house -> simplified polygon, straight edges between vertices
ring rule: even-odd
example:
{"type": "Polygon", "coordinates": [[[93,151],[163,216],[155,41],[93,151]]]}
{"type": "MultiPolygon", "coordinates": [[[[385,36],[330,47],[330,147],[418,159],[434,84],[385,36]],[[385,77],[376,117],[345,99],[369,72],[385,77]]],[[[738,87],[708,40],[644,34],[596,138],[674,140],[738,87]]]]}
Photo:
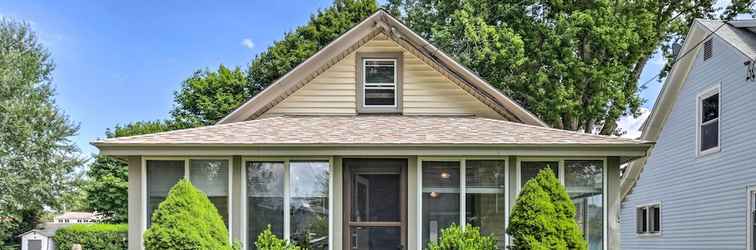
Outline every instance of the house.
{"type": "Polygon", "coordinates": [[[102,218],[96,214],[92,212],[66,212],[62,214],[55,216],[52,223],[80,224],[81,223],[93,223],[98,221],[102,218]]]}
{"type": "Polygon", "coordinates": [[[71,225],[72,224],[56,223],[46,223],[39,229],[34,229],[22,234],[18,236],[22,238],[21,245],[21,250],[56,250],[55,243],[53,239],[55,234],[58,230],[71,225]]]}
{"type": "Polygon", "coordinates": [[[557,173],[578,207],[578,221],[593,249],[615,249],[618,244],[619,165],[645,155],[651,144],[643,141],[578,133],[549,128],[542,121],[422,38],[381,9],[345,33],[213,126],[129,137],[103,139],[92,143],[103,153],[129,163],[129,249],[142,249],[142,233],[150,224],[150,215],[178,179],[187,178],[204,191],[221,212],[233,239],[241,241],[247,249],[253,249],[256,237],[268,224],[281,237],[315,249],[422,249],[429,241],[437,239],[442,229],[454,223],[480,226],[484,233],[495,235],[502,247],[509,242],[505,230],[508,216],[521,186],[540,170],[549,167],[557,173]]]}
{"type": "Polygon", "coordinates": [[[654,107],[642,128],[642,139],[657,142],[647,157],[630,164],[622,181],[621,238],[622,249],[754,249],[755,234],[756,172],[753,163],[756,158],[756,134],[749,132],[756,127],[756,84],[754,76],[754,59],[756,55],[756,20],[748,20],[725,22],[699,19],[694,21],[677,58],[678,62],[671,69],[654,107]]]}

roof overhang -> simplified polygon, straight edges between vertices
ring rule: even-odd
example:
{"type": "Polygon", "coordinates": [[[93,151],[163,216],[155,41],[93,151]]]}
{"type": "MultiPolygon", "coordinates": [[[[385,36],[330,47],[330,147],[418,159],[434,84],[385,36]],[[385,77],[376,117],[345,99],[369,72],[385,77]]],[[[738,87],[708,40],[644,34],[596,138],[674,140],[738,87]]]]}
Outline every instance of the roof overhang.
{"type": "Polygon", "coordinates": [[[377,32],[384,32],[403,46],[404,41],[410,45],[408,49],[415,50],[425,57],[424,61],[436,64],[434,68],[448,70],[449,75],[465,85],[463,89],[476,93],[471,93],[498,112],[514,121],[532,125],[547,127],[548,125],[514,101],[503,94],[484,80],[421,37],[385,11],[381,9],[330,43],[322,49],[290,71],[228,115],[219,121],[218,124],[230,123],[254,119],[280,102],[318,74],[344,56],[344,49],[353,47],[377,32]]]}

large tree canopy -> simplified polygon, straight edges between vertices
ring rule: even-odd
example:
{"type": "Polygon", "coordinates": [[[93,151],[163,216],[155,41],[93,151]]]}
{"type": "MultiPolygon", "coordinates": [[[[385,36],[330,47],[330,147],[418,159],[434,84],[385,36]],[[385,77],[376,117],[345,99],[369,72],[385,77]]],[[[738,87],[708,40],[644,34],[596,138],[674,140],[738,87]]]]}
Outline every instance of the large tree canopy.
{"type": "Polygon", "coordinates": [[[29,219],[27,214],[37,214],[44,207],[58,207],[57,198],[65,189],[68,178],[66,178],[81,161],[77,158],[78,150],[68,138],[76,133],[78,129],[60,110],[54,102],[54,91],[51,85],[51,76],[54,66],[49,54],[42,46],[28,24],[16,22],[9,19],[0,19],[0,143],[0,200],[0,241],[10,238],[9,230],[29,219]]]}
{"type": "Polygon", "coordinates": [[[261,91],[269,85],[352,27],[377,10],[376,0],[336,0],[333,5],[312,15],[308,23],[287,34],[253,59],[246,73],[237,68],[231,70],[221,65],[217,71],[200,70],[184,82],[180,90],[176,92],[175,105],[172,115],[180,123],[196,126],[213,124],[238,107],[245,101],[261,91]]]}
{"type": "MultiPolygon", "coordinates": [[[[580,130],[591,133],[613,134],[618,133],[616,123],[620,116],[637,113],[644,100],[639,95],[638,79],[647,61],[659,46],[669,44],[670,38],[684,34],[694,18],[704,16],[711,17],[714,10],[712,1],[562,1],[540,0],[468,0],[454,1],[432,0],[396,0],[389,3],[389,9],[403,19],[410,27],[450,54],[522,104],[552,126],[569,130],[580,130]]],[[[736,0],[734,5],[728,9],[727,15],[748,10],[748,4],[736,0]]]]}

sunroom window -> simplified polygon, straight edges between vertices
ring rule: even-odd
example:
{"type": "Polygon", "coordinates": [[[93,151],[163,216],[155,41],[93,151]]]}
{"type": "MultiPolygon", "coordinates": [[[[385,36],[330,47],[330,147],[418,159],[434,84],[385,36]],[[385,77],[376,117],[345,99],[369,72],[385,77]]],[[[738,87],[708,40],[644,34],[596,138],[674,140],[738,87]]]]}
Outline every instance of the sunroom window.
{"type": "Polygon", "coordinates": [[[699,115],[698,142],[699,154],[704,154],[716,151],[719,149],[719,134],[720,98],[719,89],[715,89],[705,93],[699,97],[699,115]]]}

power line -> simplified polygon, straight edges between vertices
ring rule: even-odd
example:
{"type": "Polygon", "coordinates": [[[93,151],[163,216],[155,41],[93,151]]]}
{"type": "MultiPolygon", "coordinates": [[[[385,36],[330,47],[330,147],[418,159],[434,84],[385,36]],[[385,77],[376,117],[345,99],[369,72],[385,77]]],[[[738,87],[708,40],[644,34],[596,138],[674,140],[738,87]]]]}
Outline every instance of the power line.
{"type": "MultiPolygon", "coordinates": [[[[722,24],[708,34],[702,40],[698,42],[692,47],[686,51],[681,55],[680,56],[675,58],[673,62],[670,65],[670,72],[672,68],[672,67],[683,58],[689,54],[701,44],[708,40],[708,38],[715,34],[717,31],[727,24],[728,24],[728,21],[723,21],[722,24]]],[[[660,78],[662,74],[661,72],[649,79],[639,86],[645,86],[654,80],[659,79],[661,79],[660,78]]]]}

